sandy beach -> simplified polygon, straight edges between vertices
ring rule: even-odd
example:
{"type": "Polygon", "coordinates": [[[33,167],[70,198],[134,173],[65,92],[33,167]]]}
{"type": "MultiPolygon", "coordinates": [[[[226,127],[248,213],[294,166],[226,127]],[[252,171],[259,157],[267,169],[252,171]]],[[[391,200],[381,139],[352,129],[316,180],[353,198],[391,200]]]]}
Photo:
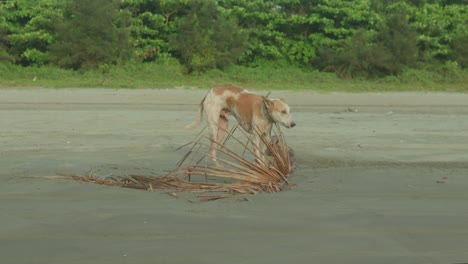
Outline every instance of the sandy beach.
{"type": "MultiPolygon", "coordinates": [[[[176,148],[192,140],[201,129],[184,130],[183,126],[192,121],[205,90],[177,89],[162,90],[2,88],[0,96],[0,262],[12,264],[155,263],[250,263],[254,264],[267,263],[468,263],[468,94],[444,93],[370,93],[364,94],[322,93],[298,91],[272,91],[271,98],[283,97],[290,105],[297,124],[295,128],[283,130],[290,146],[296,151],[298,167],[291,179],[292,188],[279,193],[238,196],[246,199],[227,199],[202,203],[192,203],[168,195],[166,191],[144,191],[104,186],[67,180],[40,178],[60,174],[92,174],[98,177],[133,175],[162,175],[173,168],[182,155],[176,148]]],[[[178,193],[182,197],[193,199],[195,194],[178,193]]]]}

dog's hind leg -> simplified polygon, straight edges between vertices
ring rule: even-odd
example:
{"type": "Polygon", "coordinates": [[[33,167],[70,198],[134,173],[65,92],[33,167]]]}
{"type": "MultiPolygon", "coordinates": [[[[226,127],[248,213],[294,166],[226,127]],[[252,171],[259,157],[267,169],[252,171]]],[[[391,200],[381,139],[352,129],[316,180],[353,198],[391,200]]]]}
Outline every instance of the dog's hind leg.
{"type": "Polygon", "coordinates": [[[219,117],[218,122],[217,142],[222,143],[223,140],[227,132],[228,132],[229,112],[222,110],[219,117]]]}
{"type": "MultiPolygon", "coordinates": [[[[217,129],[215,138],[216,138],[216,143],[212,141],[211,148],[211,153],[213,162],[217,167],[221,167],[223,166],[219,164],[217,160],[217,156],[216,152],[217,148],[221,147],[220,144],[223,144],[223,140],[225,136],[228,132],[228,117],[222,114],[220,114],[216,128],[217,129]]],[[[215,128],[213,125],[213,130],[215,130],[215,128]]]]}

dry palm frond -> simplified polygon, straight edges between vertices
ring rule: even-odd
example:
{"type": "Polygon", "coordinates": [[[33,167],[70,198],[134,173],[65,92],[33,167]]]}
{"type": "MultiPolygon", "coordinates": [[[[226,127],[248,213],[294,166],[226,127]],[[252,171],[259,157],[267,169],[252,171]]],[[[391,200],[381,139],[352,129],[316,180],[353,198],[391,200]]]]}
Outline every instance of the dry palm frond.
{"type": "MultiPolygon", "coordinates": [[[[175,170],[164,176],[158,177],[150,176],[134,175],[101,179],[90,176],[70,175],[64,175],[58,177],[106,185],[146,190],[170,190],[180,192],[202,193],[207,192],[225,192],[233,194],[254,194],[262,192],[277,192],[283,190],[288,184],[287,178],[291,173],[294,167],[291,161],[291,154],[279,126],[274,127],[273,131],[275,140],[270,141],[256,130],[253,132],[259,134],[269,156],[258,156],[255,145],[252,140],[251,135],[242,130],[241,135],[233,135],[237,130],[237,126],[227,132],[227,139],[222,143],[214,143],[219,154],[218,159],[219,164],[210,164],[210,147],[212,142],[206,137],[200,135],[196,141],[186,144],[178,149],[188,148],[187,152],[183,155],[175,170]],[[244,143],[241,136],[248,140],[244,143]]],[[[225,196],[209,195],[210,196],[200,196],[201,201],[211,201],[225,198],[225,196]]],[[[264,153],[263,148],[259,152],[264,153]]]]}

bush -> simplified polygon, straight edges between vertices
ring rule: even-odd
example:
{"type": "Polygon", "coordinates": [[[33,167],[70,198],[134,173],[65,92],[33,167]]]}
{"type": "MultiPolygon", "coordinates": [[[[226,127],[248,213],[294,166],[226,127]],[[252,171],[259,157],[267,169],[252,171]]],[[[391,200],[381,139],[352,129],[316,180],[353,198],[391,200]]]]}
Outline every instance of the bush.
{"type": "Polygon", "coordinates": [[[320,69],[328,71],[334,71],[341,79],[360,77],[374,78],[400,74],[407,66],[415,66],[418,52],[416,33],[410,26],[404,13],[395,13],[394,15],[388,16],[386,21],[379,27],[373,40],[372,35],[369,31],[361,30],[356,33],[351,39],[347,40],[339,50],[325,49],[321,50],[317,59],[313,61],[320,69]]]}
{"type": "Polygon", "coordinates": [[[58,37],[58,41],[51,46],[51,53],[50,60],[57,65],[65,68],[80,69],[97,69],[105,67],[101,65],[109,65],[127,61],[131,55],[131,50],[129,44],[129,34],[126,28],[126,12],[119,12],[119,1],[115,0],[96,1],[92,0],[74,0],[68,7],[68,15],[63,22],[58,24],[57,29],[58,37]]]}
{"type": "Polygon", "coordinates": [[[395,71],[395,65],[393,64],[391,55],[386,49],[386,48],[379,45],[370,43],[368,35],[363,31],[359,31],[353,38],[347,41],[339,51],[328,49],[324,49],[319,52],[319,57],[314,62],[319,65],[320,69],[326,71],[334,71],[340,78],[345,79],[359,77],[365,77],[369,78],[380,77],[388,75],[395,71]]]}
{"type": "Polygon", "coordinates": [[[379,48],[384,48],[390,54],[392,63],[393,65],[389,68],[394,68],[388,74],[398,74],[402,72],[404,66],[415,66],[418,55],[417,38],[417,33],[410,25],[406,14],[402,11],[397,11],[393,14],[388,16],[385,22],[378,31],[377,38],[379,48]]]}

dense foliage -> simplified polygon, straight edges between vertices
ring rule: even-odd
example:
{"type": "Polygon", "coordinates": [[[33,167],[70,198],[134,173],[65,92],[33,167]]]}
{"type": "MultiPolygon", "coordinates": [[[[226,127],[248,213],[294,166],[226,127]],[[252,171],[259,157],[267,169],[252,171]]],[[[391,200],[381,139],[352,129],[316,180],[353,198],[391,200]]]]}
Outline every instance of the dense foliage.
{"type": "Polygon", "coordinates": [[[464,0],[244,0],[12,0],[0,0],[0,62],[26,66],[46,64],[75,69],[100,69],[130,61],[138,63],[152,62],[167,58],[176,58],[185,68],[185,73],[201,72],[214,68],[222,69],[231,64],[236,64],[255,67],[267,64],[286,65],[334,72],[342,78],[362,76],[375,77],[401,74],[405,69],[412,68],[454,67],[465,68],[468,64],[468,9],[464,0]]]}

